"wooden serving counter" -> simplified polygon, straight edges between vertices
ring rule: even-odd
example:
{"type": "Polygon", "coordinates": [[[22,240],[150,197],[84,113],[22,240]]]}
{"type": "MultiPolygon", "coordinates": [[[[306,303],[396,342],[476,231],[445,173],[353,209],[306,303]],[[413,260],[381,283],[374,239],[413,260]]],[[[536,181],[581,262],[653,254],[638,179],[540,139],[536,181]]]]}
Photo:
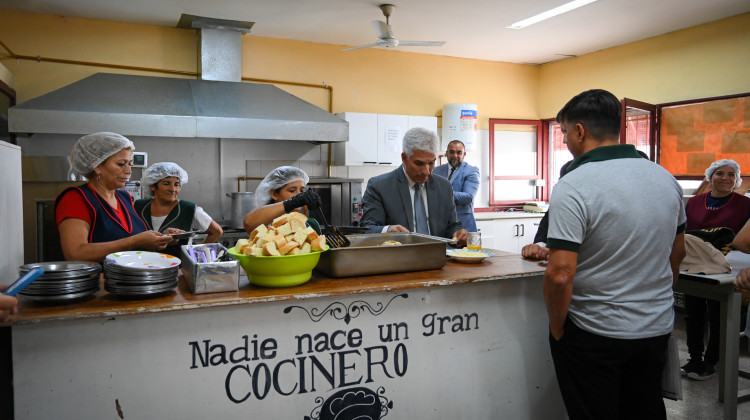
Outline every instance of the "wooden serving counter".
{"type": "Polygon", "coordinates": [[[95,295],[67,304],[51,304],[37,303],[19,298],[19,312],[9,325],[19,325],[42,322],[177,311],[234,305],[325,297],[453,285],[517,277],[540,275],[544,270],[544,265],[537,261],[525,260],[517,255],[502,251],[492,250],[495,255],[477,264],[456,263],[449,258],[445,266],[439,270],[434,270],[349,278],[330,278],[314,270],[312,280],[302,285],[288,288],[264,288],[248,284],[246,277],[242,277],[239,291],[193,295],[182,275],[176,292],[158,298],[136,299],[122,298],[105,291],[103,286],[95,295]]]}
{"type": "Polygon", "coordinates": [[[480,418],[566,419],[549,352],[548,321],[542,291],[544,265],[496,250],[495,255],[476,265],[449,261],[439,270],[362,277],[334,279],[315,274],[311,281],[293,288],[265,289],[242,283],[238,292],[191,295],[184,282],[169,296],[143,300],[124,300],[103,291],[81,302],[53,307],[22,302],[11,327],[13,360],[13,392],[15,419],[84,418],[216,418],[233,419],[264,418],[324,420],[366,418],[480,418]]]}

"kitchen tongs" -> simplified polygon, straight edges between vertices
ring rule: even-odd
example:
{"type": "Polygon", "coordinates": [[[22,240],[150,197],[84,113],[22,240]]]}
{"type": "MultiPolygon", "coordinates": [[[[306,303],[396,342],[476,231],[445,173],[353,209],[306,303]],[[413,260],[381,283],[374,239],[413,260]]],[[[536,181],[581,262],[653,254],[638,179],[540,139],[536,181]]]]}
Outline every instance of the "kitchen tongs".
{"type": "Polygon", "coordinates": [[[336,226],[329,225],[323,213],[319,207],[311,208],[308,205],[311,215],[320,222],[323,234],[326,236],[326,241],[331,248],[336,248],[347,247],[351,245],[350,241],[336,226]]]}

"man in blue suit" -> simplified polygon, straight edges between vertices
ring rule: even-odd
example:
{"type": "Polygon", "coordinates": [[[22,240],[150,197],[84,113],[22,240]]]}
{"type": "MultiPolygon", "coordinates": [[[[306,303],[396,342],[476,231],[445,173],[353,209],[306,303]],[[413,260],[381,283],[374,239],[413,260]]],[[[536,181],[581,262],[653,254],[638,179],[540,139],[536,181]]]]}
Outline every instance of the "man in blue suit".
{"type": "Polygon", "coordinates": [[[476,232],[477,230],[475,219],[473,212],[473,200],[477,193],[480,184],[479,173],[479,169],[476,167],[464,162],[465,152],[465,145],[459,140],[453,140],[448,145],[445,155],[448,161],[448,163],[439,166],[434,169],[434,174],[447,178],[451,183],[456,207],[457,215],[463,226],[470,232],[476,232]]]}
{"type": "Polygon", "coordinates": [[[467,235],[456,215],[456,211],[451,184],[445,178],[432,175],[439,148],[439,140],[436,133],[424,128],[412,128],[404,134],[402,149],[402,165],[393,171],[370,179],[363,197],[363,215],[360,223],[368,229],[367,233],[406,232],[417,232],[445,238],[455,237],[459,244],[465,244],[467,235]]]}

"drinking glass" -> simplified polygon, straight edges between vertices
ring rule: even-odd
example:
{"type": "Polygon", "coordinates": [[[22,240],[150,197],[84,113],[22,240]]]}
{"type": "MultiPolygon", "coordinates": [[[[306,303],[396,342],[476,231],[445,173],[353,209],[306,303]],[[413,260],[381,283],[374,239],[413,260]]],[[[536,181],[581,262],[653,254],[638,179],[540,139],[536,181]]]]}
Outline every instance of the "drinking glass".
{"type": "Polygon", "coordinates": [[[482,250],[481,232],[467,232],[467,248],[475,250],[482,250]]]}

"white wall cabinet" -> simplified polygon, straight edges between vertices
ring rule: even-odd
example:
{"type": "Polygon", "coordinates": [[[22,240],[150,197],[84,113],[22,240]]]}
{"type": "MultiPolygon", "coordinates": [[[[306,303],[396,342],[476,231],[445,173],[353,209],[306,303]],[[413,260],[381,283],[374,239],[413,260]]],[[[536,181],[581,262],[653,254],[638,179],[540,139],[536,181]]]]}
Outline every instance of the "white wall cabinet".
{"type": "Polygon", "coordinates": [[[345,143],[340,143],[334,144],[334,160],[336,165],[361,165],[368,161],[377,160],[378,154],[378,142],[377,138],[378,128],[378,123],[377,114],[357,113],[343,113],[337,114],[349,122],[349,141],[345,143]]]}
{"type": "MultiPolygon", "coordinates": [[[[405,133],[409,128],[408,116],[402,115],[377,114],[377,138],[378,158],[377,164],[382,165],[397,166],[401,164],[402,141],[405,133]]],[[[350,137],[350,142],[354,140],[350,137]]]]}
{"type": "Polygon", "coordinates": [[[333,164],[339,166],[370,165],[397,166],[401,164],[402,141],[404,133],[409,129],[416,127],[424,127],[437,132],[437,117],[345,112],[336,114],[349,122],[349,142],[333,144],[333,164]]]}
{"type": "Polygon", "coordinates": [[[408,129],[417,127],[421,127],[429,129],[433,131],[438,132],[437,127],[437,117],[429,116],[412,116],[408,116],[408,129]]]}

